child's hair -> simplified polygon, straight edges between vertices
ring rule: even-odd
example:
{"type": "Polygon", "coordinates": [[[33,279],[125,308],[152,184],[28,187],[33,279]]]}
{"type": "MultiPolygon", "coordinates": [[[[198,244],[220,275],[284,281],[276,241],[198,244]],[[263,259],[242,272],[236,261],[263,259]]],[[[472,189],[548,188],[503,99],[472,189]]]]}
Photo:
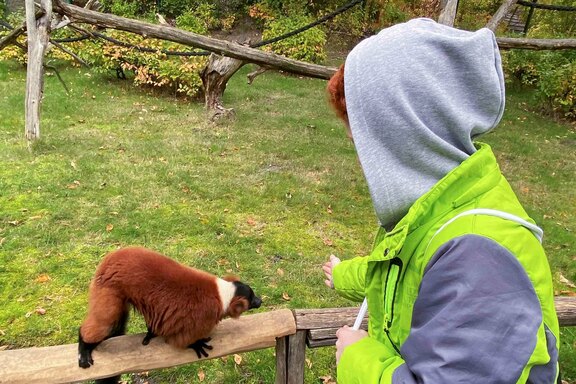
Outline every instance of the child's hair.
{"type": "Polygon", "coordinates": [[[328,97],[330,102],[339,118],[341,118],[348,125],[348,117],[346,105],[344,83],[344,65],[343,63],[330,79],[327,86],[328,97]]]}

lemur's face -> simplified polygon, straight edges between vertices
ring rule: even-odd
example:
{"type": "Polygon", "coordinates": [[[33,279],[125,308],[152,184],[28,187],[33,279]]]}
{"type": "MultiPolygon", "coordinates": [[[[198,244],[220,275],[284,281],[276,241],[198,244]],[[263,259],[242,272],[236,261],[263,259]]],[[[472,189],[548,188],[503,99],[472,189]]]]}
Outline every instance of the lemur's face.
{"type": "Polygon", "coordinates": [[[236,292],[235,297],[241,297],[247,300],[248,304],[248,309],[252,309],[259,308],[262,302],[260,298],[256,296],[254,292],[250,286],[238,281],[233,283],[236,287],[236,292]]]}

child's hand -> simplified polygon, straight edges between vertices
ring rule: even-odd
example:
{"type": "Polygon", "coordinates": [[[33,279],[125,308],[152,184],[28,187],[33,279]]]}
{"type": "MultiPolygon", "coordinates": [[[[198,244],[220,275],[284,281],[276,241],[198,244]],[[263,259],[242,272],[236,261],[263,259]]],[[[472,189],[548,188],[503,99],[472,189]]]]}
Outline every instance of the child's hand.
{"type": "Polygon", "coordinates": [[[328,287],[333,289],[334,287],[332,276],[332,271],[335,266],[339,263],[340,263],[340,259],[334,255],[330,255],[330,260],[325,263],[322,267],[323,270],[326,277],[325,283],[328,287]]]}
{"type": "Polygon", "coordinates": [[[345,348],[350,345],[357,342],[366,337],[368,337],[368,333],[363,330],[355,330],[347,326],[344,326],[337,331],[336,335],[338,339],[336,343],[336,360],[338,365],[341,356],[345,348]]]}

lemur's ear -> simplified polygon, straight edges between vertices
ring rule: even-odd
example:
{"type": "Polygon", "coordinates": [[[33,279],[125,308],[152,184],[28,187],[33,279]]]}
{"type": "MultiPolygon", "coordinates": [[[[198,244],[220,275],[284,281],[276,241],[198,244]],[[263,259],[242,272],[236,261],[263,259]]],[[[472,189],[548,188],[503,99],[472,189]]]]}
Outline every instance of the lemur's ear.
{"type": "Polygon", "coordinates": [[[241,314],[245,311],[249,309],[249,303],[247,299],[243,297],[237,296],[236,295],[231,301],[228,308],[228,315],[233,318],[239,318],[241,314]]]}
{"type": "Polygon", "coordinates": [[[223,277],[222,279],[229,282],[233,282],[240,281],[239,277],[234,275],[229,274],[224,276],[223,277]]]}

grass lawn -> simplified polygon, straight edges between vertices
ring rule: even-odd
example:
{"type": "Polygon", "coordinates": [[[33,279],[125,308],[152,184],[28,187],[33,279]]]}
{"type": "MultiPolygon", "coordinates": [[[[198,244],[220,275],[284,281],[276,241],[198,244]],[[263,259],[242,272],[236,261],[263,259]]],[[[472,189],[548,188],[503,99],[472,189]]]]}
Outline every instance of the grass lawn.
{"type": "MultiPolygon", "coordinates": [[[[246,85],[247,67],[230,80],[224,99],[226,106],[236,108],[236,120],[213,125],[206,122],[202,104],[132,87],[130,83],[76,69],[61,70],[71,92],[68,97],[55,76],[46,76],[40,141],[28,148],[23,135],[25,74],[21,66],[0,62],[0,349],[73,343],[86,310],[88,284],[102,255],[118,247],[132,245],[148,246],[182,262],[217,274],[236,273],[263,297],[262,311],[284,308],[309,308],[353,305],[324,287],[320,265],[332,253],[344,258],[368,254],[376,223],[365,182],[353,146],[325,101],[325,82],[267,73],[257,78],[252,86],[246,85]]],[[[509,91],[507,111],[500,128],[482,139],[493,145],[505,173],[531,215],[546,231],[545,244],[554,273],[557,293],[570,294],[576,291],[569,283],[576,281],[575,249],[576,213],[576,135],[574,126],[557,124],[528,111],[527,91],[509,91]]],[[[275,369],[273,349],[242,354],[241,360],[232,356],[176,368],[148,372],[149,383],[185,383],[199,379],[211,383],[272,383],[275,369]]],[[[309,349],[305,383],[317,383],[328,377],[335,378],[334,348],[309,349]]],[[[576,329],[563,328],[561,362],[566,380],[576,381],[576,329]]],[[[129,332],[145,332],[145,326],[138,316],[132,316],[129,332]]]]}

